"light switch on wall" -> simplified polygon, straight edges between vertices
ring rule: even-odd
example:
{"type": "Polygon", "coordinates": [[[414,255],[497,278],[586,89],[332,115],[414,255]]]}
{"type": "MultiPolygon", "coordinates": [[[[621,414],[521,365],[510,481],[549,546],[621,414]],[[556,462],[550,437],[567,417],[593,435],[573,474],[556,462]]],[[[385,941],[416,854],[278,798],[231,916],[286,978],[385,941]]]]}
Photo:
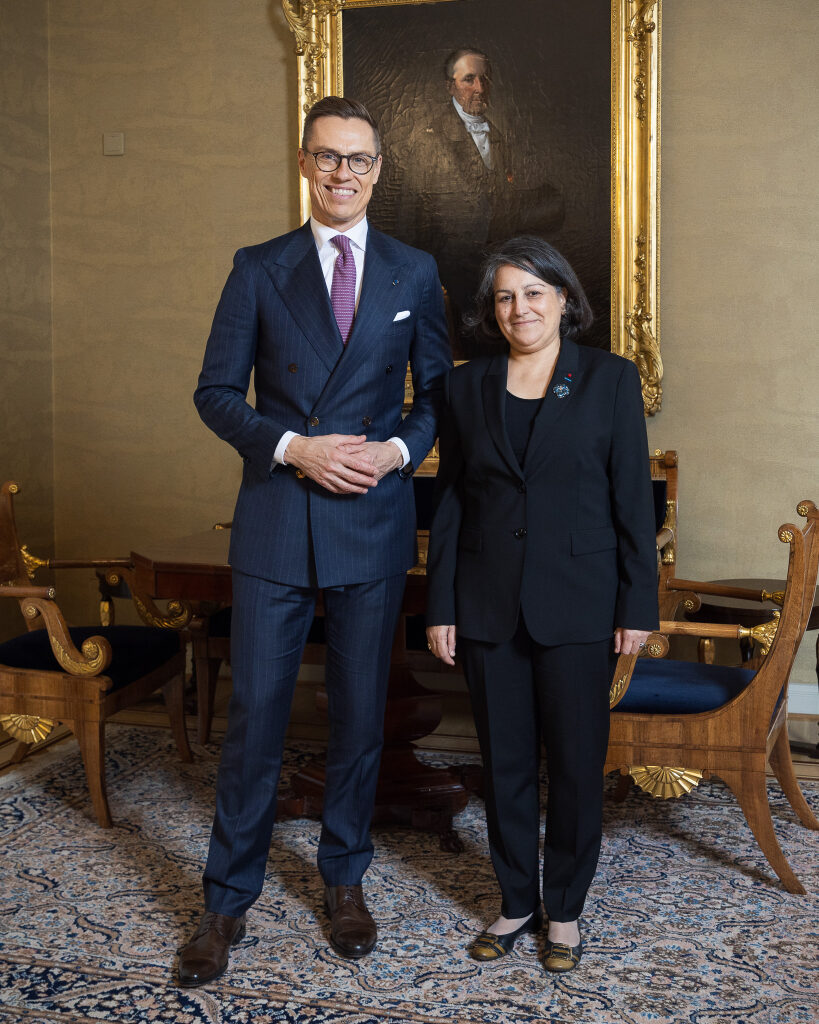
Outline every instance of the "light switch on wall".
{"type": "Polygon", "coordinates": [[[120,132],[105,132],[103,135],[103,155],[124,155],[125,147],[124,133],[120,132]]]}

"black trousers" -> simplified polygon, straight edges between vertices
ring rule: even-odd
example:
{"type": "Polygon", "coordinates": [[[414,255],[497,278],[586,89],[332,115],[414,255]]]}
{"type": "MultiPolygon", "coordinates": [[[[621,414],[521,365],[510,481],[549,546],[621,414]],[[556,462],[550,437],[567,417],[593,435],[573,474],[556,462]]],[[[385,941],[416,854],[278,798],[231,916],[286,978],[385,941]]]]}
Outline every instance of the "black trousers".
{"type": "Polygon", "coordinates": [[[484,766],[485,799],[490,853],[502,894],[502,915],[513,918],[529,915],[540,902],[539,853],[540,819],[539,784],[540,742],[545,743],[548,781],[542,900],[550,919],[560,922],[578,919],[596,869],[602,834],[603,770],[609,733],[609,688],[613,666],[610,641],[542,647],[530,637],[522,614],[514,638],[505,644],[492,644],[460,637],[458,643],[471,699],[484,766]]]}

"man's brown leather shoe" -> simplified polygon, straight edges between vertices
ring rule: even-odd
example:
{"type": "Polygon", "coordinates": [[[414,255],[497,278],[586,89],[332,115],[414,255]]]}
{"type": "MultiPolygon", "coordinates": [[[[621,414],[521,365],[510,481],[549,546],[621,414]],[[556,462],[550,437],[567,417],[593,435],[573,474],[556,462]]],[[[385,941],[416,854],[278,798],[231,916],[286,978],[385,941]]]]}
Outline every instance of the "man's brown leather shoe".
{"type": "Polygon", "coordinates": [[[365,904],[361,884],[352,886],[325,886],[325,904],[331,923],[331,943],[336,952],[345,957],[355,959],[363,957],[374,948],[377,938],[376,925],[365,904]]]}
{"type": "Polygon", "coordinates": [[[203,985],[220,977],[227,969],[230,948],[238,943],[246,934],[246,916],[233,917],[212,912],[206,912],[192,938],[180,951],[178,972],[180,985],[184,987],[194,987],[203,985]]]}

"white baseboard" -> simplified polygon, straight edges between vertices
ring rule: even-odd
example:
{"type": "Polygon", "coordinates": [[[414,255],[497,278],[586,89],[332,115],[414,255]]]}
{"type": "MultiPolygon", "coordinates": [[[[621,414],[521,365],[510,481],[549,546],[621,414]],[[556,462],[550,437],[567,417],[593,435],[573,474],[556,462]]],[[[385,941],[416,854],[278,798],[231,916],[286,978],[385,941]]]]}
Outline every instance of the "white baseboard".
{"type": "Polygon", "coordinates": [[[819,687],[814,683],[790,683],[788,693],[788,714],[801,714],[819,716],[819,687]]]}

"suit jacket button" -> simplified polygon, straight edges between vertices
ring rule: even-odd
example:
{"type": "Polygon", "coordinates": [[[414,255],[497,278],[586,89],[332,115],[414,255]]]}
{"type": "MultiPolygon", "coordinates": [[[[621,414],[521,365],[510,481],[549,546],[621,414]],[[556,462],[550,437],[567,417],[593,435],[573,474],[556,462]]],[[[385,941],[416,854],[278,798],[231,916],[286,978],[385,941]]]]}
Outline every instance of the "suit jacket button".
{"type": "Polygon", "coordinates": [[[292,363],[288,365],[288,370],[289,372],[294,374],[297,372],[298,368],[297,364],[293,363],[292,363]]]}
{"type": "Polygon", "coordinates": [[[392,364],[390,364],[386,366],[386,373],[389,374],[393,371],[393,367],[392,364]]]}
{"type": "Polygon", "coordinates": [[[527,529],[523,527],[514,529],[514,535],[517,539],[521,539],[527,536],[527,529]]]}
{"type": "Polygon", "coordinates": [[[318,417],[314,416],[312,416],[309,421],[310,426],[314,427],[318,426],[320,422],[318,417]]]}
{"type": "Polygon", "coordinates": [[[526,491],[526,485],[523,481],[519,484],[518,491],[520,493],[525,493],[526,491]]]}
{"type": "Polygon", "coordinates": [[[365,427],[371,426],[370,425],[372,421],[370,417],[366,416],[362,418],[362,425],[365,427]]]}

